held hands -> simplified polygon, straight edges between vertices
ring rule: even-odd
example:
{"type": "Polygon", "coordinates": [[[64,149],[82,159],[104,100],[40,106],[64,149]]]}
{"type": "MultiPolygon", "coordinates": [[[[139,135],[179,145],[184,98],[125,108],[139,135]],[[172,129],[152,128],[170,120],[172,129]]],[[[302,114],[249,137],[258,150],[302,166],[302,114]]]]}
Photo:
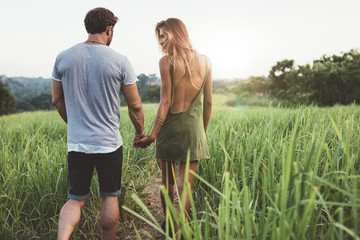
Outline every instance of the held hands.
{"type": "Polygon", "coordinates": [[[154,139],[150,136],[146,136],[148,135],[144,136],[144,137],[137,140],[134,139],[134,143],[133,141],[134,146],[138,149],[139,147],[142,148],[146,148],[150,146],[153,141],[154,143],[154,139]]]}
{"type": "Polygon", "coordinates": [[[161,127],[164,123],[164,120],[158,117],[156,117],[154,125],[151,133],[149,137],[145,132],[139,135],[135,134],[135,137],[133,143],[137,150],[140,146],[140,148],[146,148],[150,146],[152,142],[154,142],[159,131],[161,127]]]}
{"type": "Polygon", "coordinates": [[[144,133],[139,135],[140,134],[135,134],[133,141],[133,146],[137,148],[135,149],[138,149],[138,147],[135,143],[141,139],[148,136],[147,135],[144,131],[144,133]]]}
{"type": "Polygon", "coordinates": [[[133,144],[136,148],[137,150],[140,146],[140,148],[146,148],[151,145],[151,143],[155,140],[153,139],[145,133],[144,133],[140,135],[135,134],[134,141],[133,139],[133,144]]]}

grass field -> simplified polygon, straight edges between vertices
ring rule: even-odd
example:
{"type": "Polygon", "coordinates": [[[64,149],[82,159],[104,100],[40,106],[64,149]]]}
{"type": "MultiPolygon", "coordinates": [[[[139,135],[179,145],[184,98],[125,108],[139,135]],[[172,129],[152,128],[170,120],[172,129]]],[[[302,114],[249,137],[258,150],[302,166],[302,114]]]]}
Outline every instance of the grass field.
{"type": "MultiPolygon", "coordinates": [[[[181,232],[188,239],[360,239],[360,106],[337,106],[329,108],[303,107],[288,109],[273,107],[227,107],[221,104],[227,100],[218,96],[220,103],[215,105],[209,127],[207,137],[212,160],[199,162],[193,200],[195,206],[191,221],[187,223],[182,220],[181,232]]],[[[56,234],[58,214],[67,197],[68,189],[66,159],[66,126],[55,112],[33,112],[0,117],[0,239],[54,239],[56,234]]],[[[154,145],[145,150],[136,150],[130,145],[134,130],[128,117],[126,108],[122,108],[121,132],[124,142],[123,189],[119,203],[131,210],[136,206],[128,205],[132,193],[135,200],[137,195],[151,180],[155,172],[154,145]]],[[[73,239],[95,239],[99,237],[99,210],[100,200],[97,185],[92,183],[92,197],[85,207],[80,225],[75,231],[73,239]]],[[[149,104],[144,106],[146,126],[147,131],[151,129],[157,105],[149,104]]],[[[149,221],[158,226],[149,216],[149,221]]],[[[93,182],[98,182],[95,176],[93,182]]]]}

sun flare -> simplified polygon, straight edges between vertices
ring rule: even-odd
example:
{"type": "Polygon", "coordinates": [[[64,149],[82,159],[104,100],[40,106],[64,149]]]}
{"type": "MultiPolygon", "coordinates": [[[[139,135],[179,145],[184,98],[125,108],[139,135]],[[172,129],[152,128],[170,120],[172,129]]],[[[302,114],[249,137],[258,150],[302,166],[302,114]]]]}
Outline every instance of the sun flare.
{"type": "Polygon", "coordinates": [[[208,39],[202,39],[198,43],[197,49],[202,53],[210,57],[212,63],[213,69],[213,78],[220,76],[228,78],[233,78],[248,77],[243,75],[248,72],[249,62],[254,58],[256,53],[255,48],[253,43],[244,37],[237,35],[231,35],[233,36],[224,37],[216,35],[208,39]]]}

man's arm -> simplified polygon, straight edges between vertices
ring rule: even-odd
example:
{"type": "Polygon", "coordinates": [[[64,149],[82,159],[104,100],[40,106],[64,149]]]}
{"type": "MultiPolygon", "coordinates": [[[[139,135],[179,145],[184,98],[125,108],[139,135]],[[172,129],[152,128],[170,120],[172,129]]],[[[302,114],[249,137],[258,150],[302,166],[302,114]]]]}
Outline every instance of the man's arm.
{"type": "Polygon", "coordinates": [[[145,135],[144,128],[144,115],[141,101],[136,84],[137,83],[132,83],[134,84],[127,85],[122,87],[122,92],[128,105],[128,110],[130,118],[135,128],[136,134],[136,136],[142,137],[145,135]]]}
{"type": "Polygon", "coordinates": [[[62,85],[62,83],[53,79],[52,80],[52,102],[62,119],[67,123],[67,117],[65,103],[64,95],[62,85]]]}

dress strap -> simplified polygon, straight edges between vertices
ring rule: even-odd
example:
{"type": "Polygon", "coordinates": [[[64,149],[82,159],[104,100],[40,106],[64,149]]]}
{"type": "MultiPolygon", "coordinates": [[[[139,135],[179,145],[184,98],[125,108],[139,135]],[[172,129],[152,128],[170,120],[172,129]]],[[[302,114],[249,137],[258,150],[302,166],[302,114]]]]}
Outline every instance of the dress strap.
{"type": "Polygon", "coordinates": [[[174,99],[174,82],[173,77],[174,79],[173,73],[174,75],[174,67],[171,63],[170,65],[170,69],[171,83],[172,87],[171,85],[171,99],[170,108],[170,112],[172,112],[172,108],[174,99]]]}
{"type": "Polygon", "coordinates": [[[206,72],[203,83],[201,88],[202,90],[208,78],[209,70],[209,69],[206,56],[204,55],[203,55],[205,59],[206,71],[206,72]]]}

